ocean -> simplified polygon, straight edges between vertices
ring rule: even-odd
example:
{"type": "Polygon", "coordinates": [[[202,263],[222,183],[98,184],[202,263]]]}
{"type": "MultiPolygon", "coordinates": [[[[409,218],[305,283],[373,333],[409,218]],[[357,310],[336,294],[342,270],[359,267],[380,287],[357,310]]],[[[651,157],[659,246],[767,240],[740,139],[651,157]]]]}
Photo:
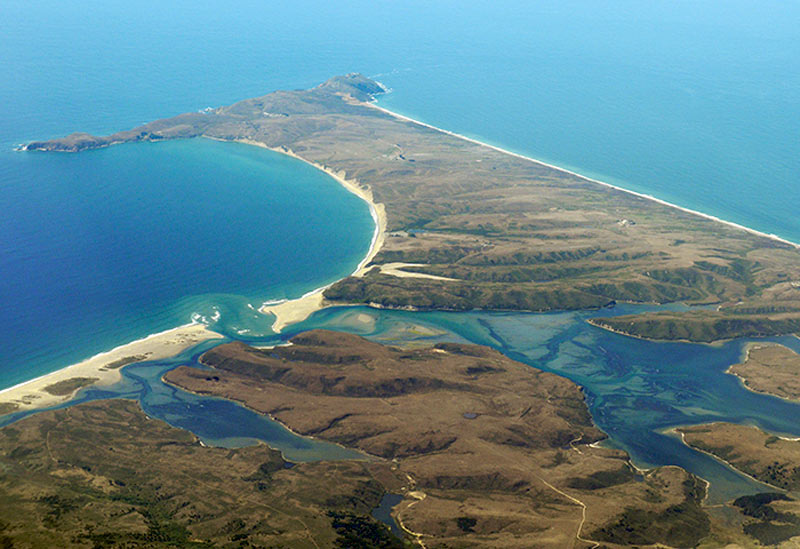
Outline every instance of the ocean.
{"type": "Polygon", "coordinates": [[[368,250],[374,226],[367,204],[317,168],[282,154],[242,144],[199,140],[125,145],[78,154],[10,153],[0,199],[3,211],[12,213],[0,219],[0,273],[0,301],[5,311],[0,324],[3,361],[0,365],[0,387],[10,386],[147,335],[200,319],[224,335],[256,337],[270,332],[270,318],[255,312],[264,301],[298,296],[325,283],[351,274],[368,250]]]}
{"type": "MultiPolygon", "coordinates": [[[[800,117],[800,3],[740,0],[724,2],[604,0],[479,3],[447,1],[267,3],[245,0],[232,7],[224,2],[87,0],[78,6],[52,0],[5,0],[0,9],[0,222],[0,389],[149,334],[203,317],[230,338],[268,341],[270,321],[252,310],[263,301],[299,295],[351,273],[368,248],[373,227],[367,206],[324,174],[302,163],[255,147],[198,140],[121,146],[75,155],[14,152],[16,144],[82,131],[104,134],[183,112],[223,105],[276,90],[311,87],[335,75],[357,71],[377,79],[392,90],[378,104],[396,112],[602,180],[800,243],[800,141],[796,124],[800,117]]],[[[597,358],[598,370],[577,372],[568,367],[577,347],[561,348],[539,334],[528,344],[515,332],[508,350],[490,339],[485,342],[588,385],[595,420],[642,464],[680,463],[701,474],[712,466],[662,440],[658,430],[673,421],[711,417],[746,420],[724,400],[680,386],[691,381],[700,347],[685,347],[673,385],[670,413],[643,415],[640,423],[626,429],[631,410],[614,399],[629,382],[648,395],[659,390],[659,371],[637,365],[655,362],[664,349],[586,332],[580,317],[528,316],[528,320],[490,321],[511,330],[516,322],[557,322],[568,340],[612,346],[622,373],[605,383],[608,364],[597,358]],[[525,353],[528,348],[555,353],[546,360],[525,353]],[[663,448],[637,446],[637,440],[659,441],[663,448]]],[[[718,380],[723,365],[741,352],[738,343],[710,351],[709,380],[718,380]]],[[[484,343],[479,331],[456,328],[475,319],[434,317],[464,338],[484,343]]],[[[746,398],[742,392],[726,385],[726,398],[746,398]]],[[[755,411],[762,401],[752,396],[748,401],[755,411]]],[[[796,411],[774,404],[793,419],[796,411]]],[[[324,325],[324,314],[307,326],[324,325]]]]}

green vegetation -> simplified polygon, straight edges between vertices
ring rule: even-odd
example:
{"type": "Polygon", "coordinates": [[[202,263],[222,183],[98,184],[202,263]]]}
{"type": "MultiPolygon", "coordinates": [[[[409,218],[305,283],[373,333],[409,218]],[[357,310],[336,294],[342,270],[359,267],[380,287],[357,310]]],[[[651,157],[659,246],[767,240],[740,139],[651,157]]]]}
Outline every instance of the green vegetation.
{"type": "MultiPolygon", "coordinates": [[[[704,484],[678,467],[659,468],[638,477],[629,466],[625,452],[585,446],[605,437],[593,424],[580,389],[570,381],[514,361],[487,347],[457,343],[441,343],[432,348],[403,349],[388,347],[351,334],[315,330],[292,337],[290,345],[261,351],[240,343],[223,344],[208,351],[199,360],[214,370],[181,367],[166,374],[165,381],[193,392],[238,400],[253,410],[267,412],[297,432],[344,444],[390,460],[414,502],[400,508],[402,524],[411,531],[423,533],[426,547],[567,547],[575,542],[574,528],[583,516],[581,508],[562,494],[567,493],[587,505],[585,532],[603,528],[616,532],[619,517],[609,516],[609,509],[636,508],[636,536],[652,544],[695,539],[708,529],[708,517],[698,504],[704,495],[704,484]]],[[[337,508],[337,528],[346,525],[356,539],[345,542],[357,546],[374,535],[373,523],[363,518],[385,492],[403,493],[375,483],[355,482],[346,496],[326,496],[325,506],[337,508]]]]}
{"type": "Polygon", "coordinates": [[[328,288],[324,294],[326,299],[351,303],[376,304],[384,307],[449,310],[459,311],[477,309],[545,311],[555,308],[576,310],[601,308],[613,304],[613,300],[583,291],[555,286],[492,283],[480,285],[460,282],[448,282],[416,278],[399,278],[372,271],[362,278],[347,278],[328,288]]]}
{"type": "Polygon", "coordinates": [[[686,444],[709,453],[728,463],[735,468],[763,482],[775,487],[792,491],[800,490],[800,441],[781,439],[752,426],[720,422],[716,423],[678,428],[686,444]]]}
{"type": "Polygon", "coordinates": [[[763,545],[777,545],[795,536],[800,536],[800,515],[788,512],[776,510],[772,504],[776,502],[791,502],[795,500],[785,495],[777,493],[762,493],[749,496],[744,496],[734,500],[733,505],[741,510],[743,515],[757,519],[744,524],[743,529],[745,533],[756,539],[763,545]]]}
{"type": "Polygon", "coordinates": [[[464,532],[474,532],[474,528],[478,521],[474,518],[468,517],[458,517],[456,520],[458,528],[464,532]]]}
{"type": "Polygon", "coordinates": [[[375,548],[398,549],[405,547],[404,543],[393,535],[385,526],[370,517],[332,511],[328,511],[328,515],[331,519],[331,523],[338,536],[335,542],[337,547],[352,549],[371,549],[375,548]]]}
{"type": "Polygon", "coordinates": [[[625,545],[648,545],[658,541],[673,547],[693,547],[710,532],[710,520],[700,505],[704,491],[699,487],[699,481],[695,480],[687,481],[684,486],[687,500],[680,504],[671,506],[659,513],[638,508],[629,507],[611,523],[589,534],[590,539],[625,545]]]}
{"type": "Polygon", "coordinates": [[[766,337],[800,332],[800,315],[774,317],[768,316],[730,313],[726,311],[710,311],[705,310],[684,312],[661,312],[636,315],[627,315],[609,318],[594,318],[589,321],[597,326],[628,335],[657,340],[683,340],[697,342],[711,342],[742,337],[766,337]]]}
{"type": "Polygon", "coordinates": [[[65,396],[73,393],[83,387],[91,385],[98,380],[98,378],[80,377],[76,377],[57,382],[44,388],[44,391],[57,396],[65,396]]]}
{"type": "Polygon", "coordinates": [[[202,447],[192,435],[145,416],[135,403],[121,400],[90,402],[61,410],[41,412],[0,430],[0,547],[268,547],[281,546],[298,547],[331,546],[343,533],[333,527],[327,513],[340,513],[348,530],[362,534],[364,540],[379,540],[387,528],[376,523],[374,537],[370,537],[370,519],[362,517],[378,504],[385,490],[374,478],[394,479],[386,464],[354,462],[308,463],[286,469],[281,454],[262,445],[234,450],[202,447]]]}
{"type": "Polygon", "coordinates": [[[0,415],[8,414],[18,410],[19,409],[19,405],[15,403],[5,402],[0,402],[0,415]]]}
{"type": "Polygon", "coordinates": [[[587,477],[570,479],[568,483],[568,487],[584,490],[596,490],[621,484],[632,481],[635,475],[630,467],[626,466],[617,470],[607,471],[598,471],[593,473],[587,477]]]}
{"type": "Polygon", "coordinates": [[[133,363],[142,361],[147,360],[148,356],[143,354],[141,355],[133,355],[121,358],[106,365],[105,368],[108,369],[117,369],[133,363]]]}

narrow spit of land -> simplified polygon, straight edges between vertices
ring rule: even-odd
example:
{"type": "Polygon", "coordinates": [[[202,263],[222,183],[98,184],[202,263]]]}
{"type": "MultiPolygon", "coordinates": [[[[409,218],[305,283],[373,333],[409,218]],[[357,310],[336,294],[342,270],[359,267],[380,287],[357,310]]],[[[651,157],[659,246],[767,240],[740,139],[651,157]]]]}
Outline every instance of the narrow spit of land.
{"type": "Polygon", "coordinates": [[[793,333],[800,330],[800,253],[794,244],[592,180],[389,113],[370,104],[383,90],[379,83],[353,73],[330,80],[310,90],[276,92],[225,107],[184,114],[104,137],[78,133],[61,139],[30,143],[27,150],[77,151],[127,142],[199,137],[254,143],[300,157],[371,193],[374,203],[386,206],[385,242],[361,276],[352,276],[325,289],[308,310],[327,302],[371,304],[386,307],[459,310],[480,309],[539,311],[602,308],[617,302],[716,304],[717,308],[665,314],[651,313],[611,319],[597,318],[596,326],[646,338],[709,341],[738,337],[793,333]],[[398,269],[428,277],[398,277],[380,265],[409,264],[398,269]]]}
{"type": "Polygon", "coordinates": [[[52,406],[71,399],[80,388],[93,384],[109,385],[121,380],[120,369],[126,365],[147,360],[154,360],[173,356],[188,348],[210,339],[221,339],[221,335],[209,330],[203,324],[189,324],[149,336],[98,354],[84,361],[0,391],[0,415],[13,412],[52,406]]]}

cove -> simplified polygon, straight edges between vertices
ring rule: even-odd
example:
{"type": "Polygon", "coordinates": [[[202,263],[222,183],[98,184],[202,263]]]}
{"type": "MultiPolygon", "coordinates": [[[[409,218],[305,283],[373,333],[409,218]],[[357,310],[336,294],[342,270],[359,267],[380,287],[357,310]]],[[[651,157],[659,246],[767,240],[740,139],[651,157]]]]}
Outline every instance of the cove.
{"type": "Polygon", "coordinates": [[[278,153],[247,145],[199,140],[124,145],[78,154],[16,153],[9,155],[12,174],[2,173],[3,181],[20,180],[25,184],[0,185],[0,235],[0,298],[9,314],[0,316],[0,332],[15,335],[3,338],[0,389],[33,378],[136,339],[199,319],[224,335],[246,333],[257,336],[269,333],[269,318],[254,311],[264,300],[294,297],[351,273],[368,250],[374,226],[367,205],[324,173],[307,164],[278,153]]]}

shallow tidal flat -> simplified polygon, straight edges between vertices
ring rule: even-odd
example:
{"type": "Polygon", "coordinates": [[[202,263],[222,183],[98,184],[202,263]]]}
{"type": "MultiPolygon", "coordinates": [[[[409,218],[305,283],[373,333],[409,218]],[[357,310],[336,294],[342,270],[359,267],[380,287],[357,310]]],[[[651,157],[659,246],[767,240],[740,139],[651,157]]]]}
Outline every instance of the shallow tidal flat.
{"type": "MultiPolygon", "coordinates": [[[[707,486],[691,496],[677,489],[678,467],[660,469],[641,482],[617,450],[586,446],[594,429],[587,424],[586,404],[596,423],[612,435],[612,443],[633,450],[637,465],[677,462],[709,481],[713,502],[771,489],[732,471],[714,458],[654,432],[655,426],[692,419],[752,416],[792,421],[793,403],[779,409],[764,407],[780,400],[748,391],[724,369],[742,353],[736,344],[715,347],[634,340],[595,328],[583,321],[589,313],[424,313],[341,307],[321,311],[271,342],[294,340],[291,346],[249,351],[240,344],[196,350],[167,361],[129,365],[122,370],[125,384],[107,391],[90,388],[82,393],[83,401],[124,395],[139,400],[146,414],[198,434],[205,444],[233,448],[266,441],[297,461],[360,458],[325,439],[388,457],[395,455],[416,483],[401,475],[398,484],[379,475],[384,487],[340,501],[361,501],[358,513],[365,517],[369,505],[377,506],[383,490],[406,495],[394,513],[412,532],[439,532],[454,539],[476,535],[512,540],[514,533],[493,533],[497,525],[482,512],[514,517],[516,531],[532,527],[545,545],[562,547],[570,532],[577,532],[582,507],[571,498],[591,506],[581,537],[621,541],[630,524],[655,526],[653,530],[635,528],[637,544],[644,539],[665,539],[658,513],[624,517],[606,515],[608,499],[651,486],[660,494],[671,485],[670,497],[701,498],[707,486]],[[532,501],[552,492],[547,514],[560,510],[559,535],[548,541],[540,528],[554,525],[549,516],[540,525],[526,502],[524,512],[514,512],[514,501],[532,501]],[[497,456],[476,467],[456,450],[474,442],[481,451],[509,452],[510,461],[496,472],[486,470],[497,456]],[[463,344],[467,341],[485,343],[520,361],[569,377],[580,384],[587,399],[563,378],[541,373],[493,351],[463,344]],[[389,349],[334,333],[302,335],[314,326],[350,331],[394,346],[389,349]],[[272,414],[291,427],[316,439],[306,439],[237,404],[211,396],[219,394],[272,414]],[[545,401],[525,415],[526,401],[543,390],[545,401]],[[454,492],[474,506],[444,506],[454,492]],[[539,483],[534,473],[552,486],[530,491],[523,482],[539,483]],[[731,400],[721,400],[703,387],[718,386],[731,400]],[[521,382],[531,376],[538,379],[531,390],[518,390],[521,382]],[[469,482],[484,483],[479,491],[470,493],[469,482]],[[530,427],[524,418],[536,413],[529,421],[548,428],[530,427]],[[736,407],[733,402],[739,395],[750,395],[736,407]],[[669,354],[671,370],[664,370],[664,356],[669,354]],[[389,391],[375,400],[371,390],[389,391]],[[171,385],[185,383],[191,394],[171,385]],[[481,442],[482,429],[493,436],[481,442]],[[604,471],[594,475],[587,464],[604,471]],[[425,398],[434,398],[435,405],[425,405],[425,398]],[[237,383],[252,375],[259,379],[237,383]]],[[[666,513],[680,524],[680,536],[723,535],[716,518],[701,514],[666,513]]],[[[270,530],[252,528],[247,520],[235,531],[258,538],[270,530]]],[[[677,546],[692,545],[688,538],[668,538],[677,546]]],[[[254,483],[270,483],[266,476],[253,475],[254,483]]],[[[25,419],[8,427],[27,430],[25,419]]],[[[330,466],[339,471],[355,471],[349,466],[330,466]]],[[[325,533],[331,526],[314,522],[325,533]]],[[[47,411],[28,418],[47,417],[47,411]]]]}
{"type": "Polygon", "coordinates": [[[628,463],[625,452],[590,445],[604,436],[593,424],[578,387],[564,378],[512,361],[495,350],[451,342],[414,350],[392,349],[356,336],[328,331],[308,331],[292,338],[290,346],[259,350],[237,343],[215,347],[199,359],[208,369],[180,368],[168,372],[166,381],[193,392],[235,399],[262,413],[268,413],[300,433],[351,446],[394,463],[399,477],[408,479],[402,488],[405,501],[396,508],[396,519],[403,529],[427,545],[442,546],[468,542],[510,547],[532,544],[542,547],[563,547],[587,539],[623,544],[637,540],[681,546],[694,544],[709,533],[709,520],[700,508],[706,484],[678,468],[661,468],[639,475],[628,463]],[[515,526],[497,529],[498,518],[515,526]],[[625,529],[635,523],[635,538],[625,529]],[[655,490],[660,494],[657,502],[650,497],[655,490]]]}

